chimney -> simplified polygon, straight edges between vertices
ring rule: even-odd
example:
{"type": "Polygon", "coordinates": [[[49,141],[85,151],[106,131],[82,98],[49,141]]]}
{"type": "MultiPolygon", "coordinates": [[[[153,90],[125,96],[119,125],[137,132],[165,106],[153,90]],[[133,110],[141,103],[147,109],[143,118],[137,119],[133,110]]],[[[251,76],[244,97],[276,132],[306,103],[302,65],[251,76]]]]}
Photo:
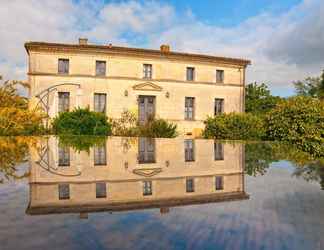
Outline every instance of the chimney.
{"type": "Polygon", "coordinates": [[[88,43],[88,39],[86,38],[79,38],[79,45],[87,45],[88,43]]]}
{"type": "Polygon", "coordinates": [[[170,51],[170,46],[166,44],[162,44],[160,47],[160,51],[164,53],[169,53],[170,51]]]}

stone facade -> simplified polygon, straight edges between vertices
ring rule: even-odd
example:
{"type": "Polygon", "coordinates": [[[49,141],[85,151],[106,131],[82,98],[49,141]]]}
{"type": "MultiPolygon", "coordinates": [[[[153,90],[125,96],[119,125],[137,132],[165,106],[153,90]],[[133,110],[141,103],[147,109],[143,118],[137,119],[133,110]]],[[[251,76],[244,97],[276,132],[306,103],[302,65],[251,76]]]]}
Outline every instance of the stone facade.
{"type": "Polygon", "coordinates": [[[124,110],[130,110],[138,113],[138,99],[139,95],[155,96],[155,116],[177,123],[180,133],[193,132],[195,128],[199,129],[203,128],[203,121],[208,116],[214,115],[215,98],[224,99],[224,112],[244,112],[244,92],[245,70],[250,61],[241,59],[226,58],[173,52],[161,45],[161,50],[152,50],[118,47],[109,45],[105,46],[89,45],[83,39],[80,44],[75,45],[31,42],[25,44],[26,49],[29,56],[29,66],[28,75],[31,86],[30,95],[32,106],[40,101],[37,95],[47,94],[46,89],[50,88],[50,92],[43,100],[47,106],[50,117],[54,117],[58,111],[58,92],[70,92],[70,110],[77,106],[84,107],[88,106],[93,110],[95,93],[103,93],[107,94],[106,107],[107,117],[118,118],[124,110]],[[194,119],[189,121],[185,120],[185,97],[195,97],[194,114],[194,119]],[[69,74],[58,74],[58,59],[69,59],[69,74]],[[106,61],[106,70],[105,75],[96,76],[96,61],[106,61]],[[143,63],[152,65],[152,79],[143,79],[143,63]],[[186,67],[193,67],[195,72],[193,81],[186,81],[186,67]],[[216,70],[224,70],[223,82],[216,84],[216,70]]]}

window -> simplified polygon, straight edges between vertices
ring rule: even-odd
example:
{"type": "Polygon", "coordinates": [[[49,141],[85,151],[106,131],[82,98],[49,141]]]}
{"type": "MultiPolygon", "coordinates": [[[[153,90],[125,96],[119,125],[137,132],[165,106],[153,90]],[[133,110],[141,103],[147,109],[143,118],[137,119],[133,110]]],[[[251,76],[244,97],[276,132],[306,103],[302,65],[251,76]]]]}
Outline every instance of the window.
{"type": "Polygon", "coordinates": [[[221,143],[214,142],[214,160],[224,160],[224,153],[223,144],[221,143]]]}
{"type": "Polygon", "coordinates": [[[70,199],[70,189],[69,184],[59,184],[58,186],[59,196],[59,200],[70,199]]]}
{"type": "Polygon", "coordinates": [[[107,196],[106,185],[107,184],[103,182],[101,183],[96,183],[96,198],[106,198],[107,196]]]}
{"type": "Polygon", "coordinates": [[[106,61],[96,61],[96,76],[106,76],[106,61]]]}
{"type": "Polygon", "coordinates": [[[59,103],[58,104],[58,112],[62,112],[69,111],[70,99],[70,93],[68,92],[58,92],[59,103]]]}
{"type": "Polygon", "coordinates": [[[94,110],[95,112],[99,112],[106,113],[106,94],[102,93],[95,93],[94,96],[94,110]]]}
{"type": "Polygon", "coordinates": [[[143,184],[143,194],[144,196],[151,195],[152,195],[152,182],[150,181],[144,181],[143,184]]]}
{"type": "Polygon", "coordinates": [[[195,75],[195,68],[191,67],[187,67],[186,76],[187,81],[194,81],[195,75]]]}
{"type": "Polygon", "coordinates": [[[69,74],[69,59],[58,59],[58,73],[61,74],[69,74]]]}
{"type": "Polygon", "coordinates": [[[58,166],[70,166],[70,148],[68,147],[59,147],[58,150],[59,161],[58,166]]]}
{"type": "Polygon", "coordinates": [[[185,119],[188,120],[194,120],[194,110],[195,98],[193,97],[185,97],[185,119]]]}
{"type": "Polygon", "coordinates": [[[216,70],[216,83],[224,83],[224,70],[216,70]]]}
{"type": "Polygon", "coordinates": [[[186,190],[187,194],[189,192],[194,192],[194,179],[190,178],[188,179],[186,179],[186,190]]]}
{"type": "Polygon", "coordinates": [[[94,165],[104,165],[108,164],[106,162],[106,147],[105,145],[103,146],[94,146],[94,165]]]}
{"type": "Polygon", "coordinates": [[[215,189],[218,190],[223,190],[224,186],[223,188],[223,176],[216,176],[215,179],[215,189]]]}
{"type": "Polygon", "coordinates": [[[185,160],[186,162],[190,161],[194,161],[195,160],[194,157],[194,140],[190,139],[186,139],[184,142],[185,146],[185,160]]]}
{"type": "Polygon", "coordinates": [[[152,79],[152,65],[150,64],[143,64],[143,78],[148,79],[152,79]]]}
{"type": "Polygon", "coordinates": [[[138,140],[138,150],[139,148],[138,160],[139,164],[146,163],[155,163],[155,140],[152,138],[146,138],[140,137],[138,140]]]}
{"type": "Polygon", "coordinates": [[[224,99],[217,98],[215,99],[214,114],[215,116],[223,113],[224,111],[224,99]]]}

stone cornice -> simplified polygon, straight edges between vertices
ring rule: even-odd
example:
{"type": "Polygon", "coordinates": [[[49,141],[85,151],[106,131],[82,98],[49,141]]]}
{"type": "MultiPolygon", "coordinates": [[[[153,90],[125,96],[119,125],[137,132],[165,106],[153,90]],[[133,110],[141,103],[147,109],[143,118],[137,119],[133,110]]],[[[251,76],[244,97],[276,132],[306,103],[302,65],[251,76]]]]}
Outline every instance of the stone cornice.
{"type": "Polygon", "coordinates": [[[171,60],[186,61],[203,62],[201,63],[227,64],[239,66],[244,67],[251,64],[250,60],[234,58],[213,56],[200,54],[196,54],[175,52],[163,52],[159,50],[146,49],[115,46],[97,45],[89,45],[67,44],[56,43],[36,42],[25,42],[25,48],[28,54],[31,51],[39,51],[60,52],[67,53],[65,52],[94,54],[101,53],[111,55],[118,55],[153,58],[167,59],[171,60]]]}
{"type": "MultiPolygon", "coordinates": [[[[66,78],[66,77],[70,78],[77,77],[81,77],[99,79],[106,79],[123,80],[127,80],[142,81],[146,79],[134,77],[111,76],[100,76],[81,74],[63,74],[51,73],[33,72],[29,72],[28,75],[31,76],[44,76],[61,77],[66,78]]],[[[228,86],[243,87],[243,85],[239,84],[229,83],[223,84],[212,82],[191,81],[184,81],[172,79],[166,79],[160,78],[162,79],[158,79],[154,78],[156,79],[151,79],[148,81],[153,82],[163,82],[178,83],[194,85],[201,84],[216,86],[228,86]]]]}

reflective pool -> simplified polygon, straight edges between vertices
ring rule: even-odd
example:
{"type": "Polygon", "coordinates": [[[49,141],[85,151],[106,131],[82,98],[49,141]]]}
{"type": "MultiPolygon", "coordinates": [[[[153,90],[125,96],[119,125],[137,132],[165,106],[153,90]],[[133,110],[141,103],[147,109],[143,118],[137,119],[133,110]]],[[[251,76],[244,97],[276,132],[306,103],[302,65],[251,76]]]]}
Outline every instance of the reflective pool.
{"type": "Polygon", "coordinates": [[[109,137],[57,137],[35,138],[0,138],[0,249],[249,249],[324,249],[324,163],[323,159],[315,159],[286,145],[265,143],[239,143],[187,138],[161,139],[109,137]]]}

